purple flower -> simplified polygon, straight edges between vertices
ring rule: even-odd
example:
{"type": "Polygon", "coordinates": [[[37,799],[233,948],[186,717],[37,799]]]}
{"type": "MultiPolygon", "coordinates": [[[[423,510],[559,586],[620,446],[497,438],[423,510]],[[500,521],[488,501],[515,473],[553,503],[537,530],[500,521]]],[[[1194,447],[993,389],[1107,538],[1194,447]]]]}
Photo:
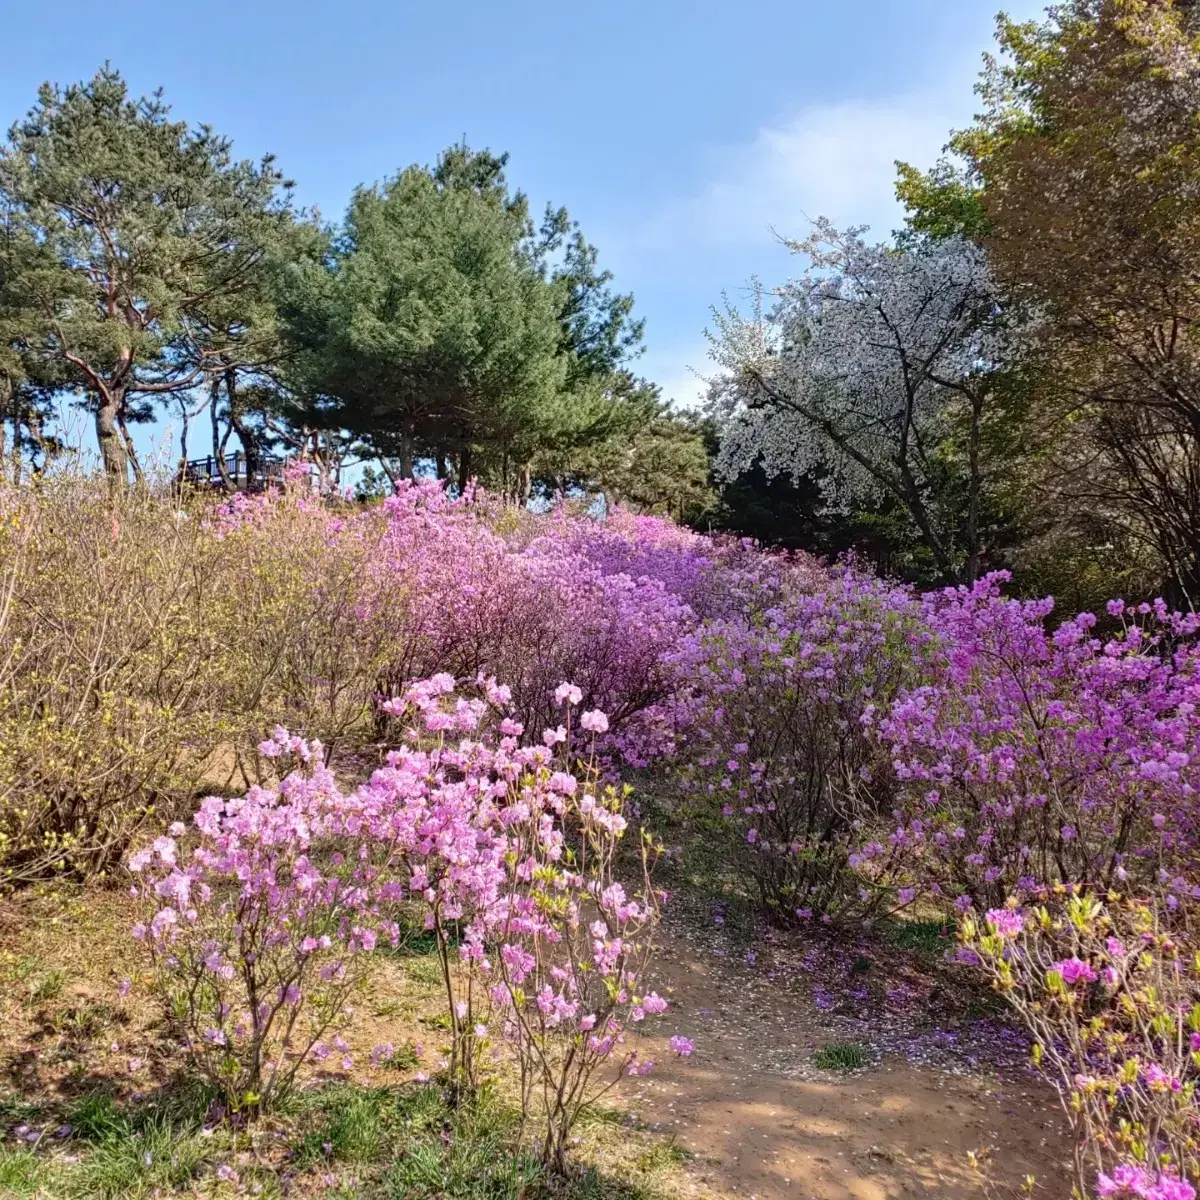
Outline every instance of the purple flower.
{"type": "Polygon", "coordinates": [[[1098,977],[1096,972],[1090,964],[1074,956],[1053,964],[1051,970],[1056,971],[1067,985],[1073,986],[1079,983],[1086,983],[1095,982],[1098,977]]]}
{"type": "Polygon", "coordinates": [[[1130,1164],[1120,1164],[1113,1169],[1111,1176],[1100,1172],[1097,1181],[1097,1194],[1101,1197],[1113,1197],[1130,1196],[1145,1197],[1150,1178],[1144,1169],[1130,1164]]]}
{"type": "Polygon", "coordinates": [[[1159,1177],[1157,1181],[1146,1190],[1145,1195],[1146,1200],[1196,1200],[1196,1190],[1190,1182],[1177,1176],[1164,1174],[1159,1177]]]}
{"type": "Polygon", "coordinates": [[[999,936],[1007,938],[1015,937],[1022,932],[1024,925],[1023,916],[1019,910],[1005,909],[989,909],[985,918],[999,936]]]}

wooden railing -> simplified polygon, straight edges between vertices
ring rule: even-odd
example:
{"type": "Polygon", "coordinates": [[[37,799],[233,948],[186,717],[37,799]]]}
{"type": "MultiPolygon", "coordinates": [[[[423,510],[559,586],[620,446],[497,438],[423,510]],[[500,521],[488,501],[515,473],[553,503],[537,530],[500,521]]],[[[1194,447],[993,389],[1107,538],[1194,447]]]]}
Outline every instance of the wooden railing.
{"type": "Polygon", "coordinates": [[[258,491],[274,483],[282,482],[287,460],[276,456],[260,456],[251,470],[244,452],[237,452],[220,458],[212,456],[190,460],[185,464],[184,479],[193,486],[221,488],[228,486],[240,491],[258,491]]]}

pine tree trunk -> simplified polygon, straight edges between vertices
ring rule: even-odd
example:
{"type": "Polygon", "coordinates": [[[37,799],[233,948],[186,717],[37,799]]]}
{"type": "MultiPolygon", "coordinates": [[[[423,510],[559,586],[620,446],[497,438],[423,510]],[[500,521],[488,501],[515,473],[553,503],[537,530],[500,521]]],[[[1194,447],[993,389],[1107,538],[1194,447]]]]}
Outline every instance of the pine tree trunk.
{"type": "Polygon", "coordinates": [[[124,418],[123,411],[118,408],[117,421],[125,451],[128,464],[132,467],[134,481],[140,485],[143,481],[143,473],[134,443],[124,418]]]}
{"type": "Polygon", "coordinates": [[[246,469],[246,490],[252,490],[261,484],[261,456],[258,441],[254,433],[245,423],[236,387],[236,370],[230,368],[225,373],[225,385],[228,404],[228,415],[230,424],[238,436],[244,450],[246,469]]]}
{"type": "Polygon", "coordinates": [[[210,384],[210,401],[209,405],[212,439],[212,455],[215,460],[220,454],[221,439],[218,401],[220,392],[220,381],[219,377],[214,376],[210,384]]]}
{"type": "Polygon", "coordinates": [[[180,403],[181,428],[180,437],[180,452],[178,472],[181,481],[185,476],[186,472],[190,418],[185,397],[180,403]]]}
{"type": "Polygon", "coordinates": [[[115,488],[125,488],[128,483],[128,458],[118,419],[123,396],[107,392],[96,399],[95,422],[99,450],[103,468],[111,486],[115,488]]]}
{"type": "Polygon", "coordinates": [[[34,408],[27,413],[25,423],[28,430],[29,436],[41,457],[43,469],[51,457],[51,451],[46,441],[41,417],[34,408]]]}

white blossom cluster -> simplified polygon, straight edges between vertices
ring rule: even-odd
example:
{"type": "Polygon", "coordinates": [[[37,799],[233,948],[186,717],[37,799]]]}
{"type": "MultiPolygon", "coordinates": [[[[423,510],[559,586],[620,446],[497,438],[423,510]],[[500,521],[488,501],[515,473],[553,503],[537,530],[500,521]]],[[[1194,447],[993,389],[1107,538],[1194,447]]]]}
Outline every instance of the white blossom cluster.
{"type": "Polygon", "coordinates": [[[1014,321],[1004,310],[983,249],[958,237],[899,248],[865,243],[858,228],[841,232],[821,220],[808,241],[788,245],[811,260],[804,274],[778,290],[773,308],[764,314],[761,288],[749,318],[731,309],[718,315],[711,353],[721,372],[710,384],[709,406],[724,428],[718,471],[731,479],[760,459],[767,475],[820,473],[831,508],[877,499],[908,473],[919,488],[944,435],[952,405],[963,403],[973,383],[992,369],[1014,336],[1014,321]]]}

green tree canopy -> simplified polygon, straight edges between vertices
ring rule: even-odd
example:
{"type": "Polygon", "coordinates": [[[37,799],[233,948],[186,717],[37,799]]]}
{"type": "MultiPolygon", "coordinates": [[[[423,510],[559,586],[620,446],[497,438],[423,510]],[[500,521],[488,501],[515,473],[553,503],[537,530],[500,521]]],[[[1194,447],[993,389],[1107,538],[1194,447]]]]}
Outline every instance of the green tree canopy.
{"type": "Polygon", "coordinates": [[[63,89],[46,84],[26,118],[13,126],[0,153],[0,199],[6,223],[24,230],[35,251],[24,256],[12,285],[25,312],[37,315],[27,332],[27,355],[61,368],[64,384],[81,392],[94,415],[102,459],[111,478],[124,480],[131,454],[127,423],[149,416],[149,401],[199,384],[237,337],[238,327],[219,314],[235,300],[252,292],[270,245],[293,220],[284,181],[269,157],[258,164],[233,160],[229,141],[209,129],[172,121],[161,94],[133,99],[119,73],[105,66],[91,81],[63,89]]]}
{"type": "Polygon", "coordinates": [[[343,231],[332,238],[328,258],[285,275],[281,299],[297,367],[298,390],[324,403],[327,419],[355,432],[382,460],[396,462],[400,474],[410,474],[418,456],[458,459],[460,481],[486,467],[510,486],[523,475],[527,485],[534,455],[604,438],[619,419],[617,394],[633,385],[621,365],[641,338],[641,326],[630,319],[631,298],[611,293],[608,274],[596,269],[596,254],[563,210],[548,210],[541,227],[534,227],[524,194],[510,191],[504,174],[507,158],[457,145],[442,154],[434,168],[412,166],[382,185],[355,192],[343,231]]]}

